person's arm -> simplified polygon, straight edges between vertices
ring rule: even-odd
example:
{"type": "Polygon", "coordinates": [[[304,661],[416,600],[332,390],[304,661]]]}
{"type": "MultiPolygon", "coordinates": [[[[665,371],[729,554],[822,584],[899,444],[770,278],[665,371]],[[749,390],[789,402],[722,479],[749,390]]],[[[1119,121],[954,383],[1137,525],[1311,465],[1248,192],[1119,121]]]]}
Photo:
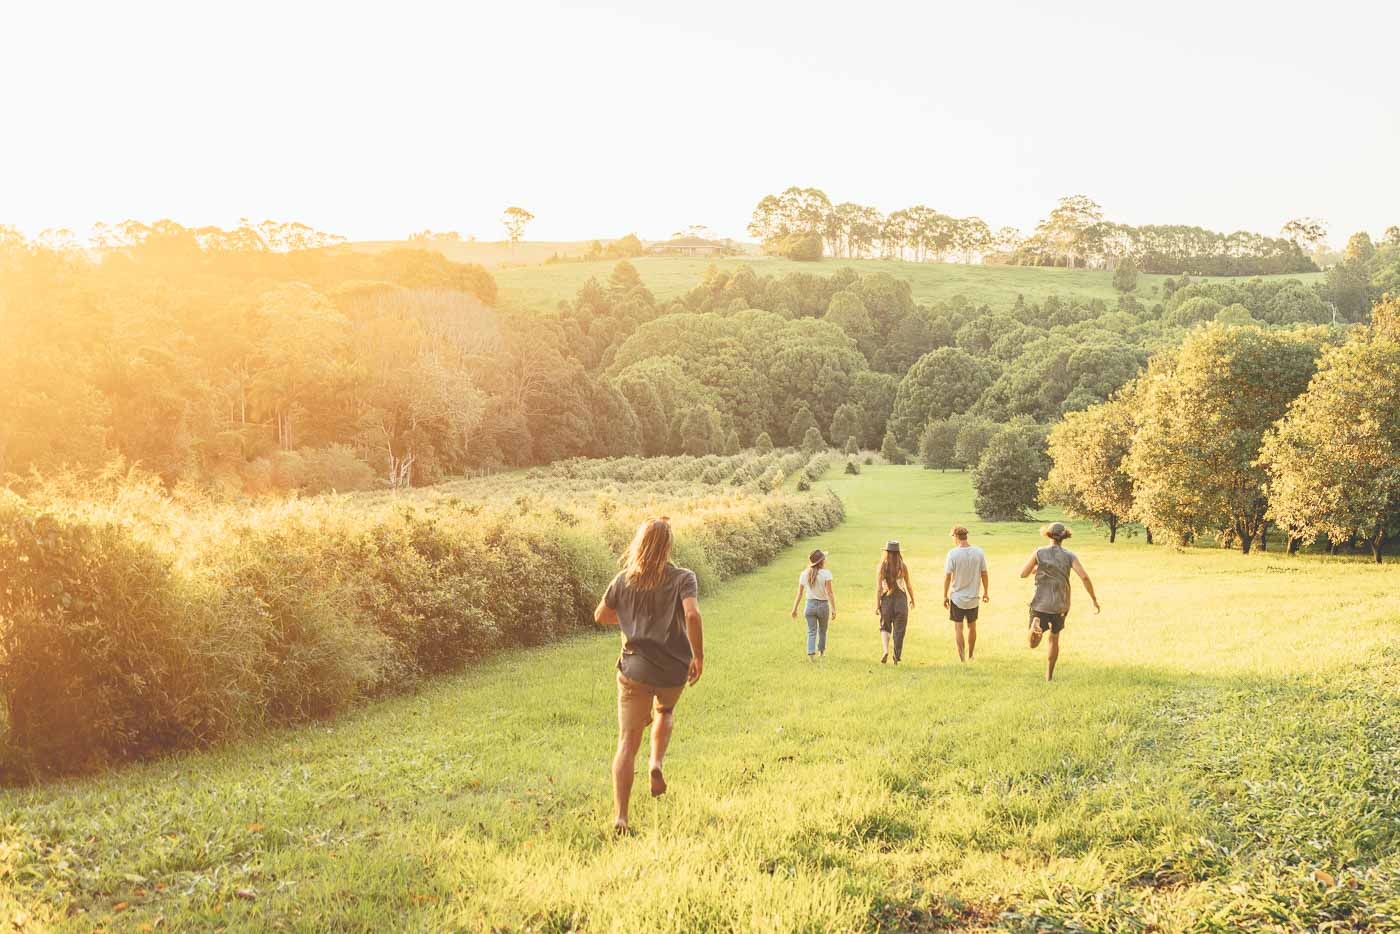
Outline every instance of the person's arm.
{"type": "Polygon", "coordinates": [[[617,602],[618,581],[622,575],[618,575],[609,585],[594,612],[594,618],[596,623],[604,625],[619,625],[620,621],[616,606],[617,602]]]}
{"type": "Polygon", "coordinates": [[[595,609],[594,616],[595,622],[604,625],[618,625],[620,621],[617,610],[607,605],[605,596],[595,609]]]}
{"type": "Polygon", "coordinates": [[[990,597],[989,592],[989,578],[987,570],[984,568],[981,572],[981,580],[983,591],[982,602],[989,602],[990,597]]]}
{"type": "Polygon", "coordinates": [[[698,599],[694,596],[687,596],[683,603],[687,635],[692,651],[692,659],[689,666],[687,684],[695,685],[702,676],[704,661],[702,618],[698,607],[698,599]]]}
{"type": "Polygon", "coordinates": [[[950,603],[949,593],[951,581],[953,576],[951,572],[945,570],[945,575],[943,587],[943,604],[944,608],[948,608],[950,603]]]}
{"type": "Polygon", "coordinates": [[[798,610],[801,602],[804,589],[800,583],[798,585],[794,603],[791,612],[791,618],[796,619],[798,615],[798,610]]]}
{"type": "Polygon", "coordinates": [[[911,610],[915,607],[916,603],[914,590],[907,566],[902,568],[902,574],[905,585],[906,593],[908,594],[911,610]]]}
{"type": "Polygon", "coordinates": [[[834,578],[828,577],[825,583],[830,613],[830,618],[833,619],[837,616],[836,600],[834,592],[834,578]]]}
{"type": "Polygon", "coordinates": [[[877,568],[877,574],[876,583],[874,591],[875,595],[875,602],[874,611],[877,616],[880,614],[880,601],[882,582],[879,570],[877,568]]]}
{"type": "Polygon", "coordinates": [[[1038,560],[1035,552],[1033,552],[1030,558],[1020,572],[1020,577],[1023,579],[1030,576],[1036,571],[1038,564],[1038,560]]]}
{"type": "Polygon", "coordinates": [[[1096,614],[1100,612],[1100,606],[1096,596],[1092,582],[1084,568],[1076,556],[1072,564],[1073,570],[1077,573],[1090,597],[1094,607],[1096,614]]]}

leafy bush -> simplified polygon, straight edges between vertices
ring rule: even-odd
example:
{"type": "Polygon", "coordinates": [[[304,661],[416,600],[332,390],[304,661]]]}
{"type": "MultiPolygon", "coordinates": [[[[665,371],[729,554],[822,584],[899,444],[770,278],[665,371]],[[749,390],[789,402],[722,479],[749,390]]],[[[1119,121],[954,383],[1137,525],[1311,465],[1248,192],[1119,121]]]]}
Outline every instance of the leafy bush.
{"type": "Polygon", "coordinates": [[[783,238],[774,245],[771,251],[789,260],[802,261],[816,261],[821,259],[823,254],[823,247],[822,238],[816,234],[802,234],[798,233],[783,238]]]}
{"type": "MultiPolygon", "coordinates": [[[[795,540],[834,528],[844,514],[833,494],[740,494],[666,481],[630,485],[564,477],[612,471],[616,461],[563,463],[536,476],[467,481],[406,495],[383,493],[316,498],[250,510],[183,506],[154,486],[118,491],[106,501],[0,493],[0,756],[0,775],[10,779],[56,772],[75,772],[172,749],[200,746],[270,726],[334,714],[369,697],[401,690],[505,647],[540,644],[591,625],[591,611],[638,519],[659,512],[675,516],[677,560],[695,569],[703,586],[762,565],[795,540]]],[[[815,468],[800,451],[745,459],[753,487],[777,491],[785,474],[778,461],[793,456],[815,468]]],[[[687,458],[685,467],[705,473],[720,463],[687,458]]]]}
{"type": "Polygon", "coordinates": [[[860,472],[860,468],[855,460],[847,460],[844,470],[845,474],[852,475],[858,475],[860,472]]]}

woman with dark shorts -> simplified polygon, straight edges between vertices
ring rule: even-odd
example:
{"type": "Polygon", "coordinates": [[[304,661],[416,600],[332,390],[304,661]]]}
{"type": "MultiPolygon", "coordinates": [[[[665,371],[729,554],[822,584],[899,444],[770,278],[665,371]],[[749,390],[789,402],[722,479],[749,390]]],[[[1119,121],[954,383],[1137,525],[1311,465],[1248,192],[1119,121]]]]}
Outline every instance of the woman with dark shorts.
{"type": "Polygon", "coordinates": [[[889,659],[892,642],[894,663],[900,664],[910,609],[915,608],[915,596],[907,567],[903,562],[899,541],[889,541],[886,546],[877,573],[877,602],[875,610],[880,620],[880,630],[883,653],[880,661],[884,665],[889,659]]]}
{"type": "Polygon", "coordinates": [[[1047,681],[1052,680],[1059,652],[1059,637],[1064,627],[1070,607],[1070,571],[1078,575],[1090,597],[1097,615],[1100,609],[1092,583],[1077,556],[1063,547],[1063,542],[1072,536],[1072,531],[1057,521],[1045,527],[1040,531],[1052,544],[1034,551],[1019,575],[1023,578],[1035,574],[1035,589],[1030,603],[1029,624],[1029,648],[1036,649],[1044,636],[1048,635],[1047,681]]]}
{"type": "Polygon", "coordinates": [[[651,724],[650,791],[654,798],[668,789],[661,769],[674,727],[674,709],[687,685],[695,685],[703,670],[703,639],[695,573],[670,563],[674,539],[667,517],[647,519],[638,529],[626,553],[623,571],[615,577],[593,615],[598,623],[619,626],[623,646],[616,667],[619,740],[612,768],[615,804],[614,833],[628,834],[629,806],[637,756],[646,726],[651,724]]]}

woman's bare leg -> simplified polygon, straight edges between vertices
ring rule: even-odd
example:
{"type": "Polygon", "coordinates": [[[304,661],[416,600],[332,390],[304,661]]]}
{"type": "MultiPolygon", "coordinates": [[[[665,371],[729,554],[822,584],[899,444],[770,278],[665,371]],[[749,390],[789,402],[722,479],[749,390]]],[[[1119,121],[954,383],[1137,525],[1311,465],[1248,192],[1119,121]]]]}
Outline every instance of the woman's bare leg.
{"type": "Polygon", "coordinates": [[[620,730],[618,746],[612,767],[612,771],[615,805],[615,826],[625,830],[628,826],[629,807],[635,769],[635,760],[641,744],[643,727],[620,730]]]}

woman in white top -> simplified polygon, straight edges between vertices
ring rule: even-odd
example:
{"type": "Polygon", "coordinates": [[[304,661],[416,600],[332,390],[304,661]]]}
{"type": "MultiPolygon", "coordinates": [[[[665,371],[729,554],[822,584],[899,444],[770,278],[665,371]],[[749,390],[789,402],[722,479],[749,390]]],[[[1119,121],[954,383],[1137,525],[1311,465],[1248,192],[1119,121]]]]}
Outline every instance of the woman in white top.
{"type": "Polygon", "coordinates": [[[825,653],[828,624],[836,615],[832,572],[825,568],[826,554],[820,550],[815,550],[809,556],[809,566],[799,575],[797,591],[790,618],[796,619],[804,597],[806,598],[805,616],[807,624],[807,652],[810,661],[825,653]]]}

